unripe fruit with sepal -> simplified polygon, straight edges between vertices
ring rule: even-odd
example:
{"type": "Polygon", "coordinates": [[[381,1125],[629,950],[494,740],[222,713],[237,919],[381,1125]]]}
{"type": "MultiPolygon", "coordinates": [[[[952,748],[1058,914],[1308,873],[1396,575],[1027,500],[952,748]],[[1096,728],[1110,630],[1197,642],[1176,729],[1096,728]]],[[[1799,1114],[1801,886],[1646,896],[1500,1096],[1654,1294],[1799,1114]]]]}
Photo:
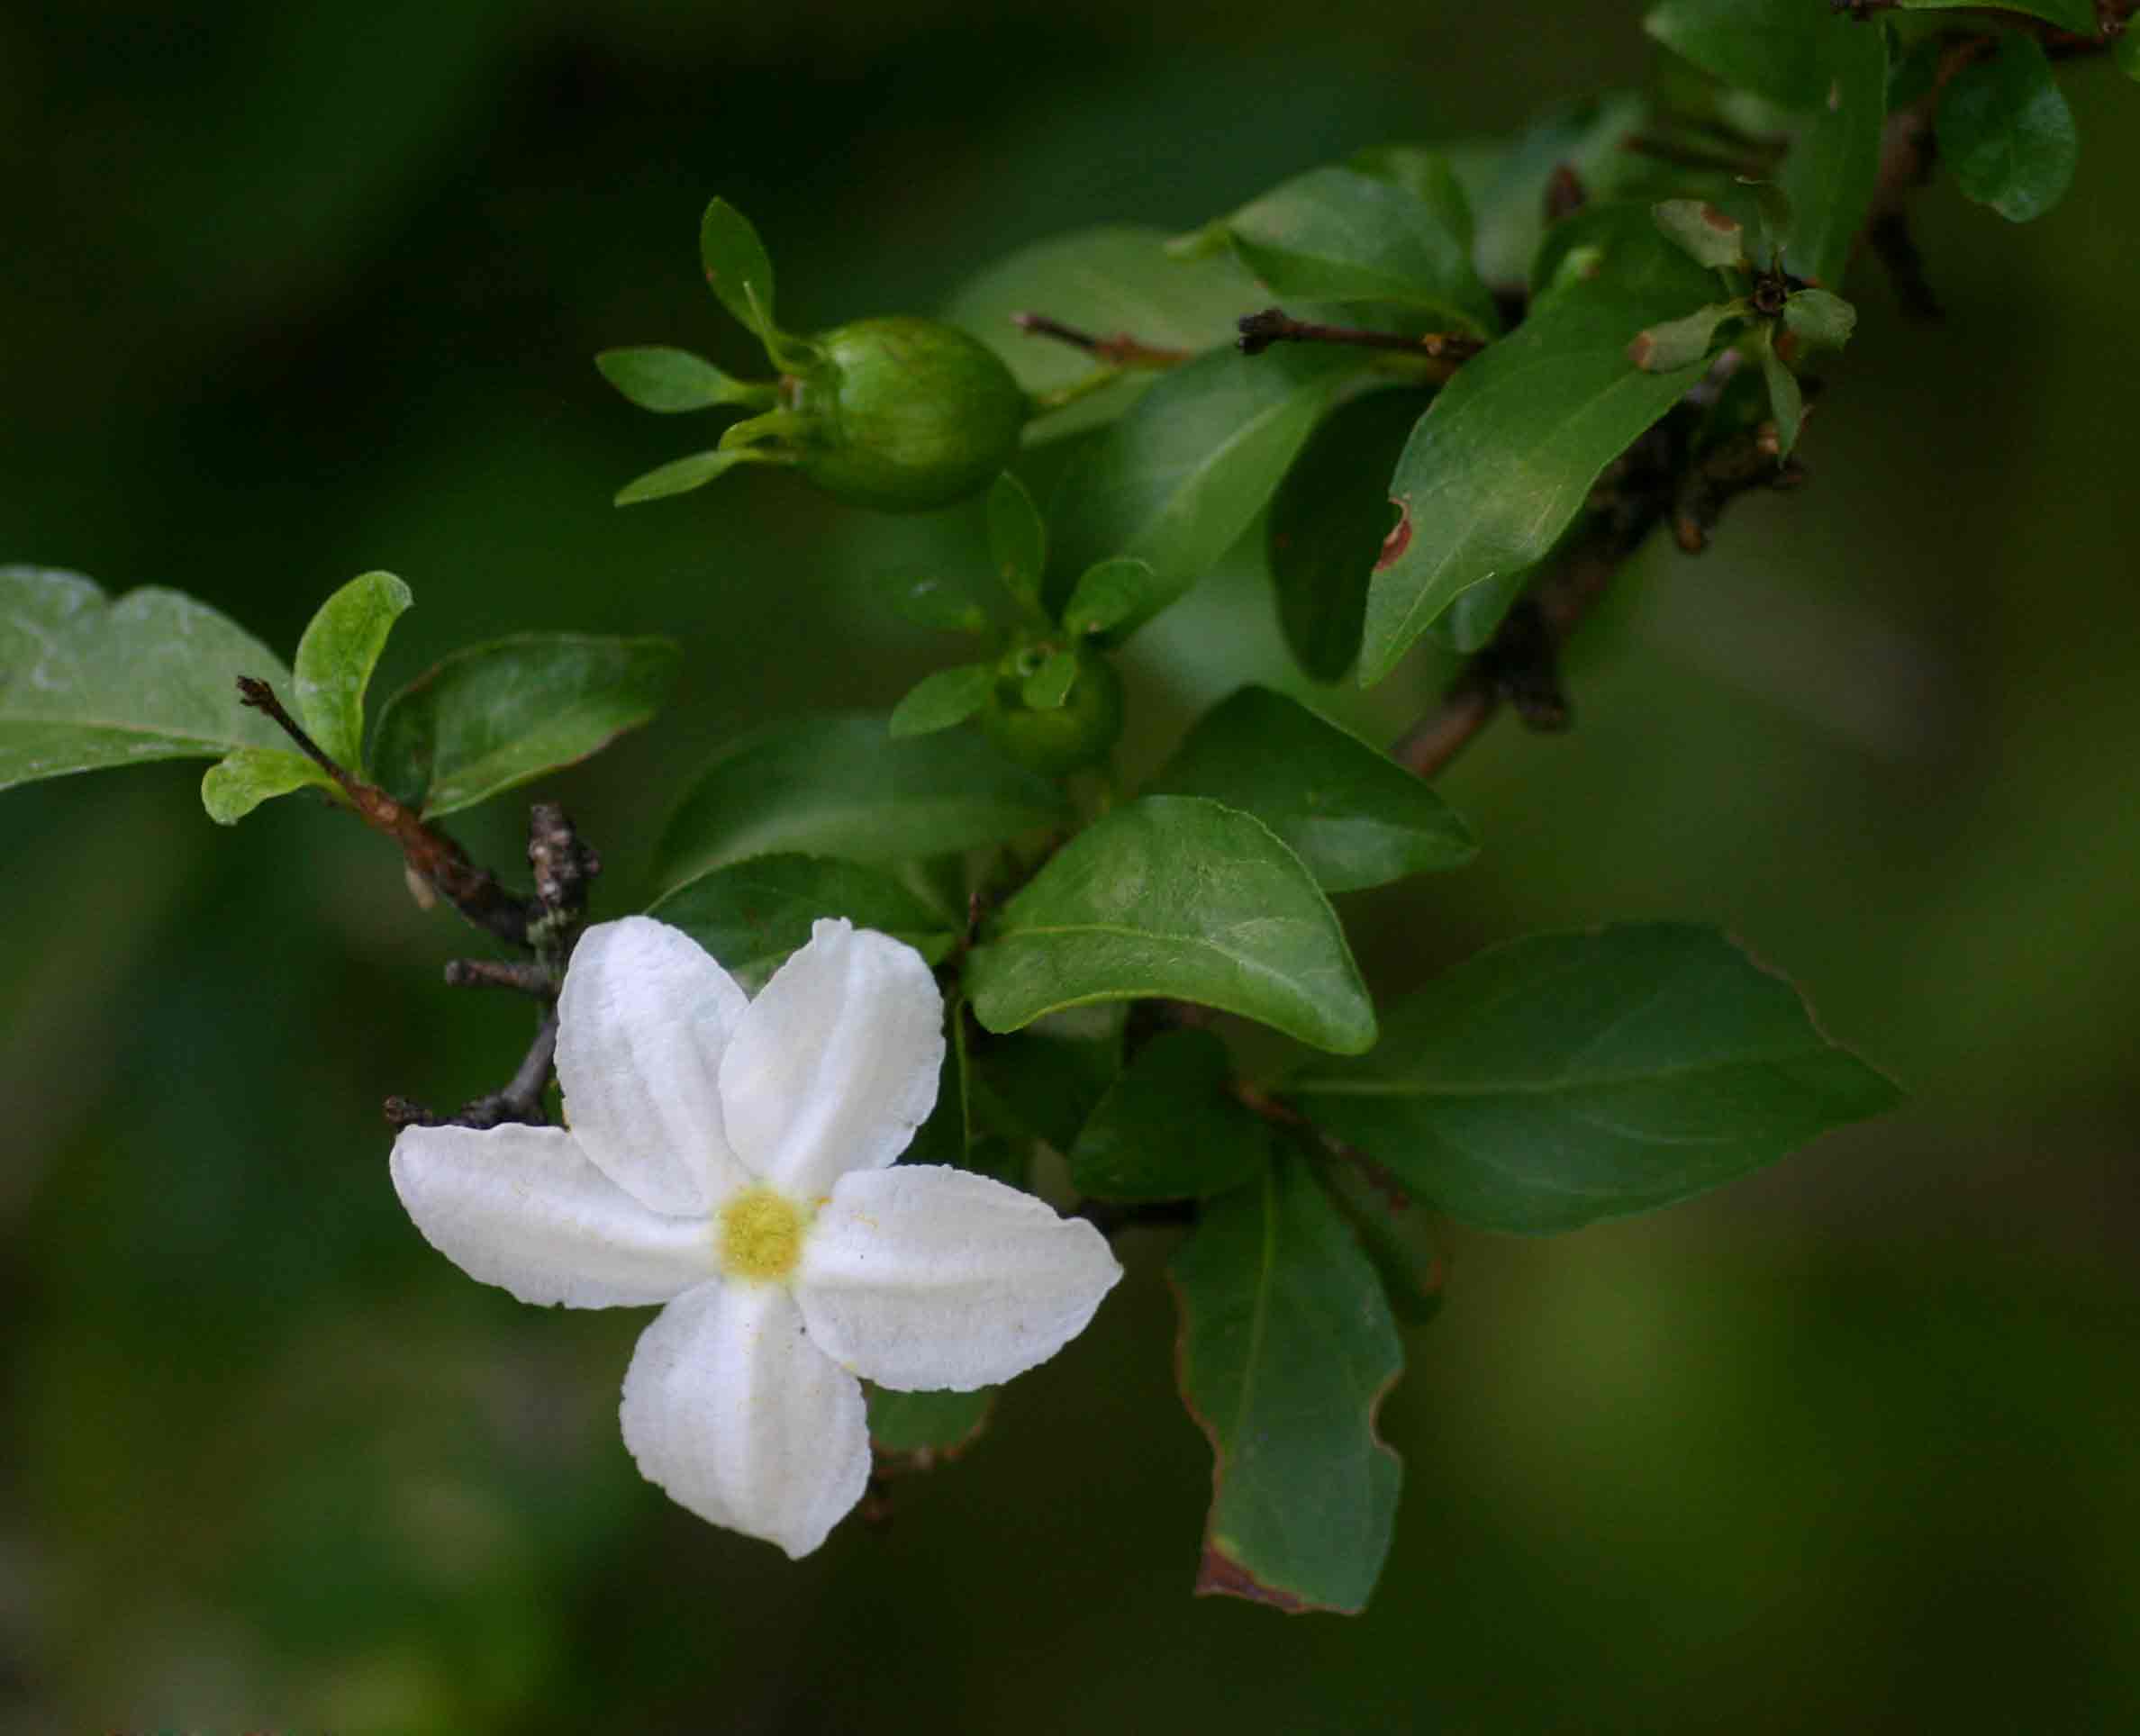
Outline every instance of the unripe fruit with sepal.
{"type": "Polygon", "coordinates": [[[949,504],[984,487],[1016,453],[1029,409],[1025,395],[997,355],[957,329],[920,317],[889,317],[860,321],[821,333],[808,340],[823,360],[784,384],[789,407],[805,420],[802,471],[811,481],[843,502],[893,511],[924,510],[949,504]]]}
{"type": "Polygon", "coordinates": [[[1040,709],[1026,704],[1022,690],[1036,661],[1030,647],[1007,655],[980,719],[984,733],[1003,753],[1021,765],[1047,776],[1058,777],[1099,762],[1108,755],[1121,734],[1125,703],[1120,678],[1106,657],[1089,648],[1079,648],[1077,677],[1062,706],[1040,709]]]}

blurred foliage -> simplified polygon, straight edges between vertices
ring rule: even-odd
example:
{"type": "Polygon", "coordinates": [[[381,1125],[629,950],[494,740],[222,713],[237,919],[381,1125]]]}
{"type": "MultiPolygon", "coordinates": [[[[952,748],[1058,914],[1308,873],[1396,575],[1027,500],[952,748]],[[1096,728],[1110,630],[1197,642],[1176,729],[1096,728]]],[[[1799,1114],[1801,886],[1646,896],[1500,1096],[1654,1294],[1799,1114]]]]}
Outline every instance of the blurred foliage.
{"type": "MultiPolygon", "coordinates": [[[[1347,901],[1380,991],[1526,928],[1654,916],[1721,920],[1800,981],[1834,1033],[1900,1076],[1915,1107],[1685,1209],[1541,1245],[1453,1234],[1449,1294],[1383,1418],[1410,1490],[1374,1613],[1350,1624],[1189,1600],[1209,1459],[1173,1397],[1163,1237],[1131,1238],[1132,1280],[1059,1361],[1013,1388],[959,1464],[898,1483],[888,1528],[852,1524],[800,1567],[673,1509],[618,1448],[615,1384],[637,1317],[536,1315],[448,1270],[415,1236],[386,1187],[382,1096],[473,1096],[518,1059],[526,1012],[436,986],[467,936],[413,909],[377,841],[303,798],[217,832],[179,765],[10,793],[0,1004],[0,1304],[7,1312],[0,1521],[0,1729],[283,1724],[385,1729],[1094,1730],[1222,1721],[1292,1730],[2121,1728],[2140,1720],[2140,1524],[2134,908],[2131,443],[2107,360],[2130,355],[2138,109],[2108,64],[2063,76],[2087,148],[2070,198],[2025,231],[1936,186],[1919,224],[1946,323],[1908,326],[1876,273],[1852,279],[1861,328],[1808,432],[1809,490],[1737,507],[1700,564],[1654,547],[1575,646],[1576,733],[1548,742],[1502,723],[1443,782],[1484,845],[1467,871],[1347,901]]],[[[829,508],[782,478],[621,516],[607,497],[670,438],[600,382],[594,351],[662,338],[742,368],[748,341],[711,306],[683,236],[714,190],[759,216],[798,326],[936,305],[1011,248],[1089,222],[1181,228],[1363,144],[1492,131],[1648,64],[1634,18],[1517,0],[1498,9],[1086,6],[708,9],[670,4],[170,9],[97,3],[0,19],[0,113],[14,240],[0,312],[12,413],[0,427],[0,556],[189,590],[278,646],[351,574],[391,566],[418,595],[380,670],[383,693],[469,639],[530,628],[678,636],[686,668],[667,719],[554,785],[609,861],[605,909],[639,903],[659,817],[713,747],[775,712],[890,704],[944,653],[872,590],[884,569],[983,561],[977,510],[893,522],[829,508]]],[[[1145,631],[1128,657],[1131,759],[1156,766],[1192,711],[1252,678],[1297,692],[1262,578],[1243,566],[1145,631]]],[[[1376,692],[1317,696],[1365,734],[1392,735],[1441,677],[1419,658],[1376,692]]],[[[521,814],[509,799],[456,820],[479,857],[516,862],[521,814]]]]}

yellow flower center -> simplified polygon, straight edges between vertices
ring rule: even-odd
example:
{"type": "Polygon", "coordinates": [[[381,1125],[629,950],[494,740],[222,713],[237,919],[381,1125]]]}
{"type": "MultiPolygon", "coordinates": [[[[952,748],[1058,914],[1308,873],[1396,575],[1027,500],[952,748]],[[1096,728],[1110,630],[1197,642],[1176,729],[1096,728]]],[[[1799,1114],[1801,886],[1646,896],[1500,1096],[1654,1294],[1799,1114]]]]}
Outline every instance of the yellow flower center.
{"type": "Polygon", "coordinates": [[[743,1191],[729,1201],[720,1213],[719,1260],[722,1271],[731,1278],[756,1282],[775,1282],[788,1276],[798,1263],[806,1221],[801,1207],[772,1189],[760,1187],[743,1191]]]}

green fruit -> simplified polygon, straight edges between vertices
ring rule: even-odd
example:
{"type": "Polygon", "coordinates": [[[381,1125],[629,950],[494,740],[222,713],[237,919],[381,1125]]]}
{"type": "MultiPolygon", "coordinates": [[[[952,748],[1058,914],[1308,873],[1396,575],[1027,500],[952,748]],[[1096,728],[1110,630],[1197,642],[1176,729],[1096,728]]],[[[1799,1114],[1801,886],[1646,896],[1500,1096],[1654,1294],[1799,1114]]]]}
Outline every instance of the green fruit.
{"type": "Polygon", "coordinates": [[[956,328],[918,317],[891,317],[861,321],[819,334],[811,340],[823,360],[790,384],[790,408],[809,421],[802,467],[812,482],[844,502],[893,511],[922,510],[948,504],[986,486],[1016,453],[1028,410],[1026,397],[996,354],[956,328]]]}
{"type": "Polygon", "coordinates": [[[1026,705],[1022,692],[1030,653],[1014,652],[1007,658],[980,716],[984,733],[1011,758],[1030,770],[1055,778],[1103,759],[1120,735],[1124,710],[1122,683],[1111,663],[1093,651],[1080,649],[1077,677],[1063,706],[1040,710],[1026,705]]]}

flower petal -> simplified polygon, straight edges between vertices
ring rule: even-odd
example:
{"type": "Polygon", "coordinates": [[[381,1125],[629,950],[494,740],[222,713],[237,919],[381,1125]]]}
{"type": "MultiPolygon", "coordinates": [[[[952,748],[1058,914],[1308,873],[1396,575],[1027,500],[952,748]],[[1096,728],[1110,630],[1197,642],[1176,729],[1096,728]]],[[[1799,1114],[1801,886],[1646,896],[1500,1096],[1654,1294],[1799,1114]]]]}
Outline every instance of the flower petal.
{"type": "Polygon", "coordinates": [[[685,1507],[716,1524],[775,1542],[795,1559],[812,1551],[864,1493],[872,1464],[860,1383],[812,1344],[792,1298],[781,1287],[713,1283],[700,1286],[672,1301],[640,1338],[624,1383],[621,1416],[624,1441],[644,1475],[685,1507]]]}
{"type": "Polygon", "coordinates": [[[816,921],[811,941],[784,962],[750,1006],[721,1061],[720,1086],[729,1137],[745,1165],[774,1187],[805,1199],[828,1194],[840,1174],[892,1163],[934,1107],[945,1047],[943,999],[927,964],[914,949],[879,932],[855,929],[845,918],[816,921]]]}
{"type": "Polygon", "coordinates": [[[1002,1381],[1046,1360],[1083,1328],[1122,1272],[1104,1237],[1088,1222],[1063,1218],[1043,1201],[990,1179],[946,1167],[912,1165],[841,1177],[806,1238],[793,1288],[813,1341],[830,1357],[875,1382],[897,1389],[969,1389],[1002,1381]]]}
{"type": "Polygon", "coordinates": [[[560,997],[556,1062],[572,1131],[591,1160],[621,1187],[657,1212],[699,1215],[748,1180],[735,1162],[721,1117],[717,1080],[722,1054],[748,1002],[724,969],[680,930],[644,917],[633,917],[589,927],[575,947],[560,997]]]}
{"type": "Polygon", "coordinates": [[[504,1126],[484,1131],[458,1127],[406,1127],[395,1140],[389,1165],[397,1193],[426,1240],[475,1279],[503,1287],[523,1302],[584,1307],[641,1306],[666,1301],[706,1279],[716,1260],[711,1228],[704,1220],[660,1216],[639,1204],[590,1162],[571,1134],[558,1128],[504,1126]]]}

